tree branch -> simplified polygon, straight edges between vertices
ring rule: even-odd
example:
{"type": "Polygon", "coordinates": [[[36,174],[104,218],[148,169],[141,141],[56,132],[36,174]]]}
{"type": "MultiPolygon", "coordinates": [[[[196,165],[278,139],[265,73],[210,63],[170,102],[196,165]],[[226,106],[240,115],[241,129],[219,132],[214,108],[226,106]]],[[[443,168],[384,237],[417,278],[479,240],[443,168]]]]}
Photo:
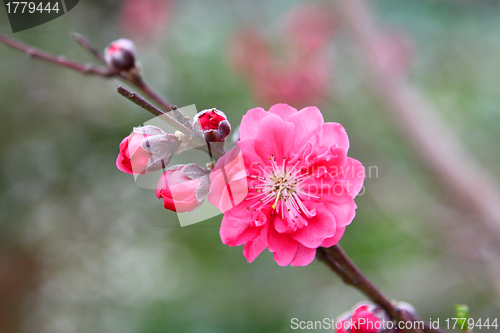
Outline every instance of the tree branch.
{"type": "Polygon", "coordinates": [[[428,168],[434,174],[448,194],[453,195],[462,205],[461,209],[467,207],[480,216],[486,227],[496,235],[500,235],[500,188],[495,177],[486,170],[483,165],[464,149],[456,135],[439,116],[434,107],[424,96],[403,77],[389,75],[384,71],[379,59],[375,56],[377,52],[377,38],[379,33],[374,22],[375,19],[367,3],[362,0],[341,0],[347,22],[350,27],[365,58],[370,79],[374,90],[384,105],[388,115],[394,119],[400,130],[428,168]]]}
{"type": "Polygon", "coordinates": [[[106,64],[105,59],[102,53],[90,44],[90,42],[82,35],[75,32],[71,32],[71,36],[81,47],[87,51],[103,64],[106,64]]]}
{"type": "MultiPolygon", "coordinates": [[[[10,47],[25,53],[29,56],[43,60],[78,72],[82,74],[91,74],[107,78],[116,77],[135,86],[145,94],[161,106],[164,110],[168,112],[173,110],[173,117],[151,104],[135,93],[131,92],[121,86],[117,87],[120,94],[155,116],[159,116],[176,129],[182,132],[196,142],[201,150],[207,151],[206,142],[201,138],[194,134],[188,117],[175,107],[173,108],[171,104],[144,82],[140,74],[136,73],[131,74],[126,72],[119,73],[108,67],[106,68],[89,64],[83,64],[66,59],[64,56],[58,56],[34,47],[0,34],[0,42],[10,47]]],[[[105,60],[103,54],[90,43],[84,36],[76,33],[72,33],[72,38],[84,49],[94,56],[96,59],[105,64],[105,60]]],[[[211,150],[215,159],[217,159],[224,155],[223,149],[210,145],[211,150]]]]}
{"type": "MultiPolygon", "coordinates": [[[[169,102],[155,91],[144,81],[140,75],[129,75],[125,72],[120,73],[108,67],[95,66],[91,64],[83,64],[69,60],[62,56],[55,55],[8,37],[0,33],[0,42],[8,46],[25,53],[29,56],[53,63],[78,72],[82,74],[102,76],[108,78],[115,77],[119,78],[123,81],[133,85],[143,92],[147,96],[157,103],[166,111],[171,111],[172,107],[169,102]]],[[[105,60],[103,54],[96,48],[83,36],[72,32],[71,36],[80,46],[105,65],[105,60]]]]}
{"type": "MultiPolygon", "coordinates": [[[[400,322],[419,322],[422,321],[413,314],[399,308],[392,302],[369,280],[364,275],[350,259],[339,245],[335,245],[329,248],[318,247],[317,252],[317,258],[323,262],[343,280],[343,282],[352,286],[359,290],[374,302],[385,310],[393,320],[400,322]]],[[[426,332],[424,333],[445,333],[437,329],[432,329],[424,323],[423,330],[412,328],[406,331],[416,333],[426,332]]]]}
{"type": "MultiPolygon", "coordinates": [[[[172,106],[166,99],[161,96],[148,85],[144,81],[142,77],[138,77],[130,78],[122,73],[118,73],[119,77],[125,81],[133,84],[143,92],[147,96],[153,100],[157,103],[166,111],[172,111],[172,106]]],[[[102,53],[96,48],[83,36],[77,33],[72,32],[71,37],[84,49],[92,55],[98,60],[105,64],[105,59],[102,53]]]]}
{"type": "Polygon", "coordinates": [[[183,125],[168,114],[159,109],[145,100],[137,94],[126,89],[119,85],[117,88],[118,93],[123,96],[150,113],[157,117],[161,116],[163,120],[164,119],[173,127],[178,130],[189,136],[193,135],[192,131],[183,125]]]}
{"type": "Polygon", "coordinates": [[[38,58],[78,72],[81,74],[102,76],[108,78],[112,77],[116,74],[107,68],[91,65],[93,64],[83,64],[66,59],[64,56],[58,56],[28,45],[14,39],[12,39],[0,33],[0,42],[10,47],[25,53],[29,57],[38,58]]]}
{"type": "Polygon", "coordinates": [[[155,116],[165,121],[170,125],[183,133],[197,145],[197,149],[204,151],[216,160],[225,154],[224,150],[220,148],[217,144],[207,142],[202,138],[197,135],[189,128],[182,124],[171,116],[170,113],[166,113],[146,101],[137,94],[126,89],[120,86],[118,86],[117,90],[119,94],[123,96],[155,116]]]}

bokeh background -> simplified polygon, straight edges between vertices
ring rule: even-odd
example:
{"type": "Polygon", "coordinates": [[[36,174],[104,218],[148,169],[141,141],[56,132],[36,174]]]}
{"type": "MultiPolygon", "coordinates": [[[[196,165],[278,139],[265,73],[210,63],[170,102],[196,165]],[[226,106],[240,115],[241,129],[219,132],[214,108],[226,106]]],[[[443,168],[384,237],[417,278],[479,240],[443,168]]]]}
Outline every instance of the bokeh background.
{"type": "MultiPolygon", "coordinates": [[[[181,229],[175,214],[165,210],[153,191],[137,187],[132,177],[117,170],[115,163],[120,140],[152,116],[115,93],[119,81],[85,76],[27,57],[0,44],[0,332],[74,333],[78,332],[141,333],[170,332],[220,333],[225,332],[291,332],[290,319],[317,320],[337,317],[365,298],[355,289],[345,286],[325,265],[317,261],[306,267],[279,267],[267,250],[249,265],[240,248],[228,248],[219,239],[220,216],[181,229]]],[[[0,31],[30,44],[81,62],[93,61],[69,36],[70,30],[82,33],[101,49],[120,37],[134,38],[146,80],[177,106],[196,104],[198,110],[214,107],[224,111],[235,128],[248,108],[285,101],[297,107],[313,104],[321,108],[326,120],[343,123],[351,139],[351,156],[374,168],[366,183],[366,191],[357,198],[357,215],[340,243],[367,275],[392,299],[411,302],[424,320],[454,317],[453,304],[468,303],[473,318],[500,318],[500,266],[498,244],[484,236],[489,230],[475,214],[464,211],[410,146],[407,138],[385,111],[368,78],[364,58],[345,20],[345,12],[338,2],[292,1],[200,1],[81,0],[74,10],[54,21],[12,36],[4,9],[0,9],[0,31]]],[[[379,55],[387,75],[404,77],[430,100],[439,116],[455,132],[464,148],[480,162],[480,166],[500,179],[500,90],[500,1],[461,0],[410,1],[380,0],[369,3],[382,32],[379,55]]]]}

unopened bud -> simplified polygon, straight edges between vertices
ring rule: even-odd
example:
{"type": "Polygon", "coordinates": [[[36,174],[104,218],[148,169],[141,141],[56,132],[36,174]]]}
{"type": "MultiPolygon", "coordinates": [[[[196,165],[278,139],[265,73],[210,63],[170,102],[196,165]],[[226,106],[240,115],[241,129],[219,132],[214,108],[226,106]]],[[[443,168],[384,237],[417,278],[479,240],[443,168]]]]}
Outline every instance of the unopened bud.
{"type": "Polygon", "coordinates": [[[193,118],[193,127],[196,133],[202,137],[204,137],[207,142],[221,142],[225,141],[226,136],[230,133],[231,129],[230,123],[227,119],[226,115],[221,111],[214,108],[212,109],[207,109],[200,112],[193,118]]]}
{"type": "Polygon", "coordinates": [[[132,69],[136,66],[136,51],[135,44],[131,40],[122,38],[117,40],[113,42],[105,49],[104,56],[107,65],[112,68],[120,72],[123,71],[128,71],[132,69]]]}
{"type": "Polygon", "coordinates": [[[385,331],[387,327],[384,327],[390,319],[383,309],[376,305],[371,303],[362,302],[355,306],[351,311],[344,314],[337,319],[335,328],[337,333],[380,333],[385,331]]]}
{"type": "Polygon", "coordinates": [[[165,171],[158,181],[156,193],[159,199],[163,199],[165,208],[178,213],[189,212],[199,207],[203,203],[207,196],[209,191],[210,183],[209,175],[210,171],[195,164],[188,164],[186,165],[177,165],[170,168],[165,171]]]}
{"type": "Polygon", "coordinates": [[[175,152],[177,151],[181,143],[175,135],[166,133],[158,127],[152,126],[143,126],[145,127],[134,128],[133,133],[124,139],[120,145],[120,152],[116,162],[117,166],[120,170],[130,174],[144,174],[149,173],[163,169],[167,166],[175,152]]]}

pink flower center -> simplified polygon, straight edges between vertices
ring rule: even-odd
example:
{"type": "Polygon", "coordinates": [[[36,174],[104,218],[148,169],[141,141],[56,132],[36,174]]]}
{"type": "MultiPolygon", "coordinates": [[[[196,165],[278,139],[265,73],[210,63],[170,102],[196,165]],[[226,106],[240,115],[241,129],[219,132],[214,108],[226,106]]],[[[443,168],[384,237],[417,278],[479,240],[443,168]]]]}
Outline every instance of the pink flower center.
{"type": "Polygon", "coordinates": [[[262,175],[256,175],[250,174],[249,177],[255,180],[248,190],[253,190],[254,195],[244,200],[251,200],[259,198],[257,202],[250,206],[248,206],[248,210],[261,211],[271,205],[271,214],[275,213],[281,214],[282,220],[286,219],[292,223],[302,215],[310,218],[316,215],[315,209],[310,210],[304,205],[302,197],[306,196],[320,200],[322,198],[304,191],[303,183],[307,178],[314,177],[305,167],[299,167],[303,160],[299,159],[293,166],[287,164],[285,156],[279,166],[274,155],[271,155],[270,159],[271,163],[271,167],[266,170],[258,162],[258,166],[262,171],[262,175]]]}

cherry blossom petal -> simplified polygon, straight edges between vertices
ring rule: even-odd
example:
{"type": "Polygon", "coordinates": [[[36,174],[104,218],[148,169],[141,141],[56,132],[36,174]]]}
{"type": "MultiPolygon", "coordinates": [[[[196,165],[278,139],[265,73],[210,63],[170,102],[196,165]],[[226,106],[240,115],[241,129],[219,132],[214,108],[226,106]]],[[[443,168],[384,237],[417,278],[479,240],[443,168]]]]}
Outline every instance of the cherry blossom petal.
{"type": "Polygon", "coordinates": [[[260,124],[263,118],[267,116],[270,113],[266,111],[262,108],[258,107],[249,110],[242,118],[239,135],[241,140],[252,138],[256,137],[260,124]]]}
{"type": "MultiPolygon", "coordinates": [[[[223,217],[221,225],[220,232],[222,243],[226,244],[235,244],[241,234],[245,232],[248,227],[249,229],[251,220],[247,219],[246,223],[240,218],[236,216],[231,216],[227,214],[223,217]]],[[[234,246],[236,245],[229,245],[234,246]]]]}
{"type": "Polygon", "coordinates": [[[289,223],[289,219],[287,218],[284,219],[280,218],[276,218],[274,221],[274,227],[277,232],[282,233],[291,233],[296,231],[297,230],[297,226],[293,223],[289,223]]]}
{"type": "Polygon", "coordinates": [[[341,169],[339,173],[339,177],[338,181],[342,184],[352,198],[356,197],[362,189],[365,178],[365,169],[363,165],[357,160],[348,157],[346,163],[341,169]]]}
{"type": "Polygon", "coordinates": [[[345,231],[346,227],[341,227],[336,230],[335,235],[329,238],[325,239],[321,245],[323,247],[330,247],[337,244],[339,242],[343,235],[345,231]]]}
{"type": "Polygon", "coordinates": [[[248,262],[249,263],[253,262],[267,246],[267,231],[268,227],[266,226],[261,229],[260,234],[254,239],[245,244],[244,248],[243,253],[248,262]]]}
{"type": "Polygon", "coordinates": [[[297,109],[294,108],[286,104],[274,104],[269,110],[270,113],[277,115],[283,119],[285,121],[289,120],[290,117],[298,113],[297,109]]]}
{"type": "Polygon", "coordinates": [[[306,247],[301,244],[299,244],[297,251],[293,259],[290,263],[291,266],[305,266],[309,264],[314,260],[316,253],[316,248],[310,248],[306,247]]]}
{"type": "Polygon", "coordinates": [[[322,201],[329,211],[333,213],[337,224],[337,228],[344,227],[352,222],[355,216],[355,210],[357,206],[353,199],[349,194],[347,190],[340,183],[336,182],[331,195],[322,197],[322,201]]]}
{"type": "Polygon", "coordinates": [[[238,146],[236,146],[218,160],[217,164],[210,174],[211,183],[208,198],[209,202],[223,212],[225,212],[237,206],[244,200],[248,193],[247,176],[246,170],[242,155],[238,146]]]}
{"type": "Polygon", "coordinates": [[[334,146],[335,147],[341,147],[347,152],[349,148],[349,140],[346,132],[344,128],[340,123],[327,123],[323,124],[321,132],[321,138],[322,138],[320,142],[321,146],[330,147],[334,146]]]}
{"type": "Polygon", "coordinates": [[[307,107],[302,109],[288,118],[288,121],[292,122],[295,126],[295,134],[296,136],[294,146],[294,151],[301,147],[307,142],[311,142],[317,145],[318,137],[319,133],[318,128],[321,128],[324,123],[323,117],[320,111],[317,107],[307,107]]]}
{"type": "Polygon", "coordinates": [[[312,218],[308,220],[308,226],[300,229],[291,235],[292,238],[308,248],[316,248],[322,245],[324,239],[328,238],[334,235],[336,231],[336,223],[334,215],[330,212],[322,205],[314,205],[310,203],[306,203],[306,206],[315,207],[316,211],[316,215],[312,218]]]}
{"type": "Polygon", "coordinates": [[[292,123],[283,122],[281,118],[278,116],[271,114],[266,117],[261,121],[255,142],[255,149],[261,158],[266,160],[273,156],[276,158],[277,162],[281,164],[281,162],[285,156],[289,156],[288,152],[292,149],[295,135],[295,129],[292,123]]]}
{"type": "Polygon", "coordinates": [[[243,139],[238,142],[238,145],[242,151],[244,162],[247,168],[248,174],[260,174],[261,170],[259,166],[259,162],[262,165],[266,165],[270,164],[269,159],[262,159],[260,155],[256,151],[256,146],[254,137],[247,139],[243,139]]]}
{"type": "Polygon", "coordinates": [[[294,258],[298,248],[299,243],[292,239],[289,234],[281,234],[276,231],[275,228],[270,227],[268,234],[268,244],[269,250],[273,253],[275,261],[281,266],[285,266],[289,264],[294,258]]]}
{"type": "Polygon", "coordinates": [[[247,243],[254,240],[256,238],[260,235],[262,227],[248,227],[236,238],[235,238],[230,242],[226,244],[232,247],[235,246],[239,246],[247,243]]]}

